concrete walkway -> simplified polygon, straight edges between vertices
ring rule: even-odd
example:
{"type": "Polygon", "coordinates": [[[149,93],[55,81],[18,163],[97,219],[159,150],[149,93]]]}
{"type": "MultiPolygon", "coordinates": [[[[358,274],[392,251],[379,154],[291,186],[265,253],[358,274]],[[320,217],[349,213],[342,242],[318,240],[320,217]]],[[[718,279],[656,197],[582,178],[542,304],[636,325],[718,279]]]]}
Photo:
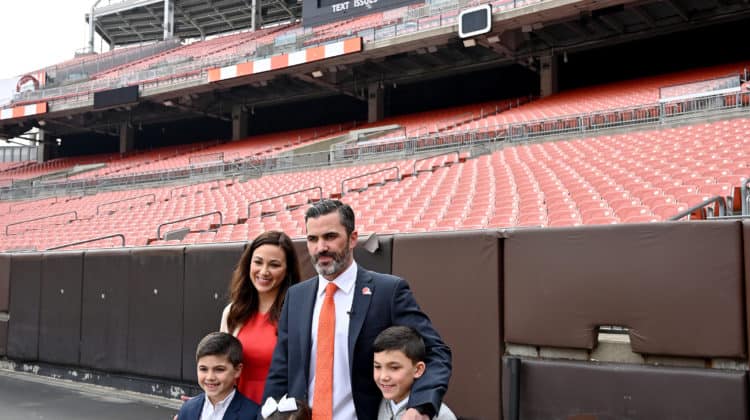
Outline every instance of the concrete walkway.
{"type": "Polygon", "coordinates": [[[134,419],[151,420],[171,420],[181,405],[180,401],[129,392],[124,392],[110,388],[61,380],[5,370],[0,370],[0,420],[38,419],[69,420],[109,419],[116,420],[134,419]]]}

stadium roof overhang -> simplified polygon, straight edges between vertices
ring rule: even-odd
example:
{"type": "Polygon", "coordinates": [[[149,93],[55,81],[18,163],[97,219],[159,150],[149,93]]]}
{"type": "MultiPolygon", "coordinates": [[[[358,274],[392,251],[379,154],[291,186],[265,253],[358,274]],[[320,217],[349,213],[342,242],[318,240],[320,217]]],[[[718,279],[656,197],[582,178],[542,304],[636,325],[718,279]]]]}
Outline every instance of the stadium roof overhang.
{"type": "MultiPolygon", "coordinates": [[[[95,8],[94,11],[96,32],[111,45],[117,46],[162,40],[164,36],[164,0],[126,0],[121,2],[95,8]]],[[[252,0],[172,0],[174,5],[174,36],[181,38],[204,38],[211,35],[253,28],[252,0]]],[[[301,3],[296,0],[256,0],[259,14],[256,20],[256,27],[298,19],[302,11],[301,3]]]]}

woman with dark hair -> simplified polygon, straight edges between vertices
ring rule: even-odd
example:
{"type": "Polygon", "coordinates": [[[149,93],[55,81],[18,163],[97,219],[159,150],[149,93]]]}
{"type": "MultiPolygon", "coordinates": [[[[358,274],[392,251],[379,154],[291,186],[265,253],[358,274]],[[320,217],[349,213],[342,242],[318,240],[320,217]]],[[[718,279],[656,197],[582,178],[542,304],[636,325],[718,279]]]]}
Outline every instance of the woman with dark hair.
{"type": "Polygon", "coordinates": [[[230,286],[230,302],[223,311],[220,330],[232,334],[238,338],[243,347],[243,370],[238,382],[238,390],[248,398],[260,404],[275,345],[277,340],[277,326],[287,289],[300,281],[299,263],[292,241],[285,233],[277,231],[268,231],[259,235],[243,253],[233,274],[230,286]]]}

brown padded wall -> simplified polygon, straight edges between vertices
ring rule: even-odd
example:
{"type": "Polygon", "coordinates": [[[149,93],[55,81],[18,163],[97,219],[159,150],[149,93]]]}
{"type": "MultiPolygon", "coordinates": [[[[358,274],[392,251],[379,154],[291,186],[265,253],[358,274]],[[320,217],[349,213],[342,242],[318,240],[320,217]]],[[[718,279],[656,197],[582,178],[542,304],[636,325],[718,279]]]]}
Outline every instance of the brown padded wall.
{"type": "Polygon", "coordinates": [[[78,365],[79,357],[81,333],[81,297],[83,261],[83,252],[60,252],[58,253],[45,253],[42,259],[39,349],[39,360],[45,362],[72,365],[78,365]]]}
{"type": "Polygon", "coordinates": [[[5,356],[7,353],[7,341],[8,325],[7,321],[2,320],[0,323],[0,356],[5,356]]]}
{"type": "Polygon", "coordinates": [[[358,245],[354,250],[354,257],[357,264],[369,270],[384,273],[392,273],[392,261],[393,235],[377,235],[378,249],[372,253],[363,247],[369,237],[360,237],[358,241],[358,245]]]}
{"type": "MultiPolygon", "coordinates": [[[[358,245],[354,250],[354,257],[356,262],[369,270],[385,273],[391,273],[392,265],[392,257],[393,239],[392,235],[378,235],[378,248],[373,254],[363,248],[367,238],[362,236],[358,241],[358,245]]],[[[317,275],[311,260],[307,247],[305,238],[293,240],[300,264],[301,280],[307,280],[317,275]]]]}
{"type": "Polygon", "coordinates": [[[198,342],[208,333],[219,330],[222,311],[228,302],[228,293],[232,273],[238,262],[246,244],[240,243],[189,246],[185,248],[184,331],[182,345],[182,380],[193,382],[197,380],[196,372],[195,353],[198,342]]]}
{"type": "Polygon", "coordinates": [[[179,380],[182,375],[182,329],[184,297],[184,247],[154,247],[131,250],[130,288],[127,367],[128,371],[137,374],[179,380]]]}
{"type": "MultiPolygon", "coordinates": [[[[520,369],[520,418],[526,420],[608,420],[612,419],[647,420],[655,419],[744,420],[748,419],[746,372],[688,368],[673,368],[632,365],[605,364],[523,359],[520,369]]],[[[504,357],[503,384],[504,418],[508,418],[509,376],[508,361],[504,357]]]]}
{"type": "Polygon", "coordinates": [[[405,235],[395,235],[393,247],[393,273],[406,279],[412,288],[419,304],[432,321],[440,334],[453,351],[453,371],[446,402],[457,415],[483,419],[500,419],[500,360],[503,352],[500,317],[501,313],[500,302],[501,285],[500,276],[500,240],[496,232],[490,231],[446,233],[405,235]]]}
{"type": "Polygon", "coordinates": [[[130,249],[116,249],[114,250],[99,250],[87,251],[84,255],[84,264],[82,288],[81,331],[81,341],[80,362],[81,366],[113,372],[122,372],[127,370],[128,330],[128,307],[130,288],[130,249]]]}
{"type": "Polygon", "coordinates": [[[698,357],[745,357],[746,347],[740,222],[706,222],[696,223],[658,223],[508,231],[504,249],[505,273],[505,341],[511,343],[589,349],[595,346],[596,325],[629,326],[632,349],[638,353],[698,357]]]}
{"type": "MultiPolygon", "coordinates": [[[[746,221],[743,221],[743,232],[744,256],[745,282],[744,286],[745,296],[745,311],[747,335],[747,343],[750,347],[750,268],[750,222],[746,221]]],[[[750,358],[750,348],[748,348],[748,355],[750,358]]]]}
{"type": "Polygon", "coordinates": [[[20,360],[33,361],[38,360],[39,316],[41,268],[41,254],[34,253],[32,254],[17,254],[12,256],[11,261],[10,299],[9,306],[10,321],[8,327],[8,341],[7,354],[9,358],[20,360]]]}
{"type": "Polygon", "coordinates": [[[317,275],[308,252],[305,239],[294,239],[293,241],[298,258],[300,266],[300,274],[303,281],[313,277],[317,275]]]}
{"type": "Polygon", "coordinates": [[[0,257],[0,312],[8,312],[9,306],[9,295],[10,279],[11,257],[9,254],[1,254],[0,257]]]}

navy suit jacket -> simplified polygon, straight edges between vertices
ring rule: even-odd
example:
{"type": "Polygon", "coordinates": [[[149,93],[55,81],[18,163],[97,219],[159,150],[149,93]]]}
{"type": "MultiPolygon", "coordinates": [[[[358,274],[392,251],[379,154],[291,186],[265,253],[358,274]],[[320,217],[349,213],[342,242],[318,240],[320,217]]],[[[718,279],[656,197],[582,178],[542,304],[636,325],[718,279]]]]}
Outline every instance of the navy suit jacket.
{"type": "MultiPolygon", "coordinates": [[[[258,405],[237,391],[234,396],[223,417],[223,420],[232,420],[255,419],[260,411],[258,405]]],[[[200,419],[205,399],[205,393],[202,393],[185,402],[178,413],[178,420],[196,420],[200,419]]]]}
{"type": "MultiPolygon", "coordinates": [[[[408,404],[412,407],[431,404],[437,414],[451,374],[451,352],[417,304],[406,281],[398,277],[369,271],[358,265],[352,306],[350,314],[348,350],[351,376],[351,386],[356,413],[359,420],[376,419],[382,394],[373,380],[373,341],[382,330],[393,325],[404,325],[413,327],[422,335],[427,349],[426,373],[413,384],[408,404]],[[363,291],[369,287],[369,295],[363,291]]],[[[285,394],[308,402],[308,391],[311,345],[311,326],[318,285],[318,276],[289,288],[278,325],[278,338],[265,388],[263,400],[270,396],[278,399],[285,394]]]]}

